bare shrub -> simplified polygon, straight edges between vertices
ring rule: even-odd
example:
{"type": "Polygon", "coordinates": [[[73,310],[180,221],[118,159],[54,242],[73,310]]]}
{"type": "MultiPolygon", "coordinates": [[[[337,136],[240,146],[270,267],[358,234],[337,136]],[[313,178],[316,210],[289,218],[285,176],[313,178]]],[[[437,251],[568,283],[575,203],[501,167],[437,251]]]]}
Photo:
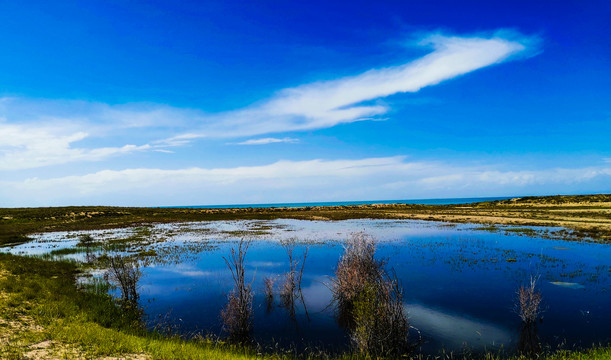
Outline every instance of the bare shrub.
{"type": "Polygon", "coordinates": [[[523,285],[517,290],[518,300],[518,313],[523,322],[528,324],[536,322],[542,312],[541,307],[542,295],[537,289],[537,285],[538,277],[531,277],[529,284],[525,286],[523,285]]]}
{"type": "Polygon", "coordinates": [[[295,239],[291,239],[282,242],[282,246],[284,247],[286,252],[289,259],[289,263],[290,269],[285,275],[283,284],[282,284],[280,293],[281,297],[285,303],[290,303],[294,302],[294,295],[296,287],[295,278],[296,267],[297,267],[296,261],[293,257],[296,241],[295,243],[295,239]]]}
{"type": "Polygon", "coordinates": [[[274,289],[275,279],[270,277],[266,277],[265,279],[264,277],[265,294],[266,298],[268,298],[273,299],[274,295],[274,289]]]}
{"type": "Polygon", "coordinates": [[[298,257],[294,255],[296,244],[296,239],[292,238],[281,243],[285,250],[289,259],[289,271],[284,276],[284,281],[281,286],[280,293],[283,306],[289,310],[291,318],[295,318],[295,299],[300,298],[304,304],[305,309],[305,303],[303,300],[303,295],[301,292],[301,286],[304,268],[308,252],[307,246],[302,256],[298,257]],[[302,267],[298,267],[300,263],[302,267]]]}
{"type": "Polygon", "coordinates": [[[385,261],[375,259],[375,242],[369,235],[358,233],[353,235],[345,249],[343,255],[338,264],[332,289],[340,314],[340,318],[350,330],[354,347],[363,356],[393,356],[407,354],[410,350],[410,345],[408,341],[409,325],[403,306],[403,293],[396,276],[391,277],[384,268],[385,261]]]}
{"type": "Polygon", "coordinates": [[[384,276],[384,261],[375,259],[375,243],[372,237],[363,233],[356,233],[349,239],[344,251],[344,253],[337,266],[332,288],[333,294],[340,308],[350,307],[358,296],[365,291],[368,286],[380,283],[384,276]]]}
{"type": "Polygon", "coordinates": [[[539,277],[531,277],[529,282],[526,286],[522,285],[517,291],[517,299],[516,310],[522,321],[522,327],[518,344],[518,348],[521,353],[533,356],[538,355],[541,350],[541,346],[538,335],[537,326],[537,322],[543,310],[541,309],[542,296],[541,292],[537,290],[537,284],[539,277]]]}
{"type": "Polygon", "coordinates": [[[250,334],[252,327],[252,310],[253,294],[251,284],[246,284],[245,279],[245,257],[251,241],[242,239],[238,245],[238,249],[232,248],[229,258],[223,257],[231,272],[234,282],[234,289],[228,296],[228,302],[225,308],[221,312],[221,316],[224,325],[223,328],[229,335],[230,341],[237,342],[244,342],[250,339],[250,334]]]}
{"type": "Polygon", "coordinates": [[[265,294],[266,310],[269,314],[273,308],[274,296],[274,290],[275,278],[270,277],[266,277],[265,279],[264,277],[264,284],[265,288],[264,290],[265,294]]]}
{"type": "Polygon", "coordinates": [[[137,284],[141,276],[141,272],[137,261],[119,255],[108,257],[109,270],[107,274],[108,280],[118,286],[121,292],[121,305],[126,308],[136,309],[138,305],[139,295],[137,289],[137,284]]]}

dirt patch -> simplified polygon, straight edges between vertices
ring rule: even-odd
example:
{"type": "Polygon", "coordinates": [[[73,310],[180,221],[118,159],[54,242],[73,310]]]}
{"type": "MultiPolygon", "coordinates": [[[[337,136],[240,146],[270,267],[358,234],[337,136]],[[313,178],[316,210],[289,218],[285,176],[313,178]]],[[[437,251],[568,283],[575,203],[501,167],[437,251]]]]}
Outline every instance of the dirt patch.
{"type": "Polygon", "coordinates": [[[24,358],[33,360],[48,359],[56,359],[60,358],[67,359],[85,359],[108,360],[148,360],[153,358],[151,356],[144,354],[124,354],[119,357],[111,357],[107,356],[101,357],[92,357],[84,352],[76,346],[63,344],[58,342],[47,340],[29,346],[27,350],[23,354],[24,358]]]}

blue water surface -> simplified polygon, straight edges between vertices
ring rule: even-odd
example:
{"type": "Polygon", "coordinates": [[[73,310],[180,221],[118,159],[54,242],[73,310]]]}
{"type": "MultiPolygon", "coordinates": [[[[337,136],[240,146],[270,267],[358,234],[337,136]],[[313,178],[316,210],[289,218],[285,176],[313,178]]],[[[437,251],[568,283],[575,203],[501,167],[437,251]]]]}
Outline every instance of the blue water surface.
{"type": "MultiPolygon", "coordinates": [[[[318,348],[330,351],[341,351],[350,348],[349,332],[338,320],[336,308],[329,288],[338,262],[350,237],[359,232],[371,235],[377,242],[376,257],[387,260],[387,268],[397,276],[404,290],[404,306],[413,327],[410,337],[422,353],[435,354],[441,351],[515,351],[520,344],[521,322],[516,310],[518,288],[535,278],[543,297],[542,318],[536,327],[540,343],[551,348],[588,346],[611,341],[611,246],[599,243],[553,240],[506,231],[509,226],[498,226],[496,231],[482,231],[479,225],[403,220],[377,220],[313,221],[280,219],[269,221],[227,221],[156,225],[151,227],[151,241],[146,247],[158,250],[159,259],[143,264],[139,292],[148,327],[169,329],[189,337],[198,334],[224,336],[220,314],[233,287],[231,275],[224,260],[241,239],[253,239],[246,257],[246,277],[254,289],[253,339],[265,348],[318,348]],[[297,299],[294,308],[284,306],[278,294],[285,274],[290,268],[287,254],[280,242],[295,239],[295,257],[301,257],[307,249],[302,286],[303,299],[297,299]],[[275,279],[275,296],[270,303],[264,292],[264,278],[275,279]]],[[[40,253],[47,249],[74,246],[74,237],[80,233],[42,233],[36,241],[12,248],[15,253],[40,253]]],[[[129,236],[125,230],[91,232],[98,239],[129,236]]]]}

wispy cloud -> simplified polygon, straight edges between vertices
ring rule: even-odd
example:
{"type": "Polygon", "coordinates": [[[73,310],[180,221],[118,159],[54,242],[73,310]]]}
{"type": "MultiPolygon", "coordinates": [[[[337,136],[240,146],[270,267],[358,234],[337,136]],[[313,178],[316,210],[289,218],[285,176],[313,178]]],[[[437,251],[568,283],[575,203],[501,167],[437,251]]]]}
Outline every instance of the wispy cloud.
{"type": "Polygon", "coordinates": [[[185,144],[160,141],[143,141],[139,144],[122,144],[118,146],[108,146],[92,147],[84,145],[84,140],[97,139],[97,143],[107,141],[116,144],[115,138],[118,133],[126,134],[131,137],[138,137],[143,133],[142,129],[163,128],[167,131],[168,127],[184,125],[191,110],[179,110],[164,106],[146,104],[112,105],[90,102],[63,100],[29,99],[10,97],[2,97],[0,101],[0,171],[26,169],[84,161],[99,161],[115,156],[150,150],[161,151],[165,148],[185,144]]]}
{"type": "Polygon", "coordinates": [[[36,125],[12,125],[0,123],[0,170],[15,170],[62,164],[77,161],[98,161],[116,155],[148,150],[154,147],[148,144],[142,145],[126,145],[119,147],[105,147],[89,149],[73,147],[73,144],[83,140],[89,136],[87,132],[71,130],[70,129],[36,125]]]}
{"type": "Polygon", "coordinates": [[[295,143],[299,142],[299,140],[294,138],[286,137],[284,138],[270,138],[250,139],[242,142],[236,143],[234,144],[239,145],[264,145],[274,143],[295,143]]]}
{"type": "MultiPolygon", "coordinates": [[[[394,94],[413,92],[494,64],[500,63],[524,54],[532,54],[536,38],[501,31],[488,36],[462,37],[436,34],[425,37],[419,44],[433,49],[429,54],[401,65],[370,70],[358,75],[327,81],[322,81],[281,90],[268,99],[246,108],[211,114],[195,109],[182,109],[160,104],[140,103],[116,105],[78,101],[12,98],[0,98],[0,169],[20,169],[79,161],[95,161],[114,155],[170,146],[181,146],[201,137],[222,138],[241,137],[333,127],[339,124],[374,119],[378,120],[390,110],[388,106],[374,101],[394,94]],[[94,134],[99,138],[110,138],[119,129],[132,129],[138,128],[138,135],[145,133],[144,128],[154,128],[162,131],[151,132],[143,145],[110,146],[95,149],[73,148],[72,144],[94,134]],[[160,132],[168,135],[163,139],[155,138],[160,132]]],[[[258,145],[276,142],[291,142],[285,138],[270,138],[243,141],[241,145],[258,145]]]]}
{"type": "Polygon", "coordinates": [[[279,91],[275,96],[259,105],[239,110],[213,115],[203,120],[200,129],[181,135],[188,138],[203,137],[225,137],[248,136],[271,133],[317,129],[331,127],[339,124],[372,119],[388,112],[389,107],[379,104],[370,104],[366,102],[400,93],[413,92],[491,65],[497,64],[521,54],[532,53],[535,39],[514,33],[500,32],[490,37],[450,37],[437,34],[429,36],[419,43],[423,46],[429,46],[433,49],[431,53],[419,59],[397,66],[370,70],[359,75],[304,85],[279,91]]]}
{"type": "Polygon", "coordinates": [[[364,199],[384,199],[477,196],[492,196],[501,194],[567,192],[576,189],[602,192],[611,191],[611,167],[555,168],[536,170],[512,170],[503,165],[471,166],[462,166],[438,162],[407,161],[403,156],[392,157],[338,160],[279,161],[268,165],[227,168],[203,168],[197,167],[171,170],[157,169],[141,169],[107,170],[89,174],[45,179],[31,178],[24,181],[0,182],[0,206],[32,205],[93,204],[132,205],[157,205],[308,201],[364,199]]]}

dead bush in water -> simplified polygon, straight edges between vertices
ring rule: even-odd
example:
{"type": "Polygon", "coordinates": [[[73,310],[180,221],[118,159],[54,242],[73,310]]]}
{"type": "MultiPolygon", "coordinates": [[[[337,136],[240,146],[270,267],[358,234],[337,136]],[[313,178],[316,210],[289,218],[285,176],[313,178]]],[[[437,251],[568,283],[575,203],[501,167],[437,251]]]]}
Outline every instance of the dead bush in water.
{"type": "Polygon", "coordinates": [[[121,292],[121,305],[127,308],[136,309],[138,305],[139,295],[137,291],[137,284],[141,276],[141,272],[137,261],[119,255],[108,257],[108,270],[107,277],[110,282],[118,286],[121,292]]]}
{"type": "Polygon", "coordinates": [[[297,293],[301,291],[301,286],[304,267],[308,252],[308,248],[306,247],[302,257],[295,257],[294,252],[296,245],[296,239],[290,239],[281,243],[283,247],[284,247],[289,259],[289,272],[285,274],[281,290],[281,296],[284,298],[293,298],[297,293]],[[298,267],[301,262],[301,266],[298,273],[298,267]]]}
{"type": "Polygon", "coordinates": [[[226,306],[221,312],[221,316],[224,325],[223,328],[229,335],[230,341],[237,342],[245,342],[250,338],[250,334],[252,327],[252,305],[253,299],[252,286],[245,283],[245,257],[250,244],[250,240],[246,241],[242,239],[238,245],[238,249],[232,248],[229,258],[223,257],[231,272],[234,282],[234,288],[228,297],[228,302],[226,306]]]}
{"type": "Polygon", "coordinates": [[[271,277],[267,277],[265,278],[264,279],[265,295],[267,299],[273,300],[274,296],[274,289],[275,279],[271,277]]]}
{"type": "Polygon", "coordinates": [[[518,299],[517,310],[522,322],[528,324],[536,322],[542,312],[541,307],[542,295],[536,288],[538,277],[531,277],[529,284],[525,286],[523,285],[517,290],[518,299]]]}
{"type": "Polygon", "coordinates": [[[396,276],[391,277],[385,269],[385,261],[375,259],[375,242],[369,235],[358,233],[351,237],[338,264],[332,287],[333,294],[338,306],[341,321],[349,328],[354,346],[359,353],[366,356],[392,356],[406,354],[410,349],[408,340],[409,324],[402,305],[403,293],[396,276]]]}
{"type": "Polygon", "coordinates": [[[280,290],[280,296],[284,307],[289,310],[290,317],[295,319],[295,299],[300,298],[303,304],[307,317],[307,310],[301,289],[302,280],[305,263],[308,252],[307,246],[302,256],[298,257],[294,255],[296,244],[296,240],[293,238],[280,243],[284,247],[289,259],[289,271],[284,276],[284,280],[280,290]]]}
{"type": "Polygon", "coordinates": [[[264,277],[264,284],[265,290],[264,288],[266,306],[266,310],[269,314],[273,308],[274,296],[274,288],[275,278],[270,277],[266,277],[265,279],[264,277]]]}
{"type": "Polygon", "coordinates": [[[538,355],[541,350],[541,346],[538,335],[537,326],[537,322],[542,312],[541,306],[542,298],[542,294],[537,289],[537,285],[538,277],[531,277],[529,282],[526,286],[522,285],[517,291],[517,299],[516,310],[522,321],[522,327],[518,344],[518,348],[521,353],[533,356],[538,355]]]}
{"type": "Polygon", "coordinates": [[[332,286],[333,294],[340,308],[350,308],[355,299],[371,285],[380,283],[384,277],[384,261],[375,259],[375,243],[372,237],[363,233],[356,233],[349,239],[344,251],[344,253],[338,264],[332,286]]]}

